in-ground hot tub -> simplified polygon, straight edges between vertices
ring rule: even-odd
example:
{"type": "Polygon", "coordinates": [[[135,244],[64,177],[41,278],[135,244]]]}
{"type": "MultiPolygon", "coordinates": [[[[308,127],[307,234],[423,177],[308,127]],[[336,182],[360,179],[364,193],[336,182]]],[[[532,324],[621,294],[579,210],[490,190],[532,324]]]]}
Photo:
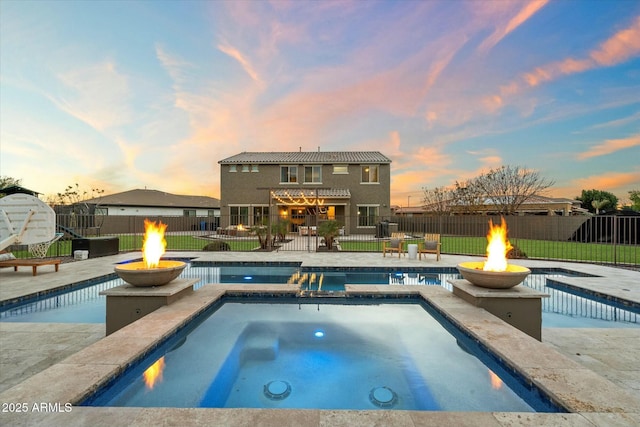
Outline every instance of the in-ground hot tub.
{"type": "Polygon", "coordinates": [[[555,407],[537,389],[530,389],[489,356],[470,338],[461,333],[450,334],[456,329],[419,298],[403,301],[379,299],[346,303],[346,299],[288,300],[281,297],[254,299],[224,298],[215,311],[190,331],[175,336],[107,387],[103,388],[82,404],[92,406],[267,408],[372,409],[467,411],[562,412],[561,408],[555,407]]]}

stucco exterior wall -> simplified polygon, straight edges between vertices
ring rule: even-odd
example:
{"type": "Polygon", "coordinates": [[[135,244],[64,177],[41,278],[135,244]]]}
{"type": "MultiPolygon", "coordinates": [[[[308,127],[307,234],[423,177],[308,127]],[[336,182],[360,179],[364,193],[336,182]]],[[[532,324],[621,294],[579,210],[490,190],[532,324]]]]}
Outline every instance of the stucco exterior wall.
{"type": "MultiPolygon", "coordinates": [[[[357,217],[358,205],[378,206],[380,217],[386,217],[390,215],[390,164],[379,164],[378,183],[361,183],[361,164],[348,164],[348,173],[334,173],[334,164],[322,164],[322,183],[304,183],[304,166],[318,166],[318,163],[306,163],[302,164],[283,162],[279,164],[258,164],[258,170],[253,172],[251,166],[244,172],[241,165],[237,165],[234,172],[230,172],[230,166],[226,164],[221,165],[220,172],[221,208],[222,226],[226,226],[223,219],[230,214],[229,206],[268,206],[270,196],[269,189],[281,189],[312,190],[317,188],[328,189],[348,189],[351,195],[350,199],[344,199],[326,200],[326,203],[344,207],[346,217],[357,217]],[[281,166],[298,166],[298,183],[280,183],[281,166]]],[[[356,232],[357,224],[351,223],[349,232],[356,232]]],[[[275,202],[272,206],[271,215],[276,214],[275,202]]]]}

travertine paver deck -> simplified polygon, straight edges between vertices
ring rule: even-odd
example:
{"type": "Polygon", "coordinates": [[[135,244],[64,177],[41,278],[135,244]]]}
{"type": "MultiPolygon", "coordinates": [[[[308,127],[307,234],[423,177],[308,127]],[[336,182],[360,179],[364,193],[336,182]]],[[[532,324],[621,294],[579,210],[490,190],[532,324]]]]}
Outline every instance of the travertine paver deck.
{"type": "Polygon", "coordinates": [[[105,324],[86,324],[60,323],[52,324],[0,322],[0,392],[5,390],[23,381],[27,378],[43,370],[105,337],[105,324]]]}
{"type": "MultiPolygon", "coordinates": [[[[408,411],[293,411],[146,408],[86,408],[74,407],[71,413],[30,414],[28,419],[0,414],[0,424],[4,424],[3,419],[18,423],[50,425],[122,425],[156,425],[161,420],[168,425],[298,425],[302,426],[341,425],[470,425],[478,426],[533,425],[640,425],[640,409],[628,410],[635,405],[627,400],[627,412],[601,413],[588,410],[580,414],[456,413],[427,413],[408,411]]],[[[584,370],[585,394],[594,393],[587,387],[605,377],[628,390],[632,400],[638,397],[638,362],[631,357],[625,358],[620,355],[637,353],[637,329],[594,330],[589,333],[583,330],[552,329],[543,331],[543,346],[557,349],[579,364],[572,367],[571,372],[581,365],[593,370],[584,370]]],[[[188,254],[206,260],[235,261],[300,261],[309,266],[454,266],[459,262],[477,258],[444,256],[442,261],[429,260],[385,259],[379,254],[319,254],[302,252],[256,253],[198,253],[188,254]]],[[[121,254],[116,256],[79,261],[62,265],[59,273],[22,277],[20,272],[11,272],[11,277],[0,270],[0,300],[17,298],[54,287],[113,272],[114,261],[136,258],[139,254],[121,254]]],[[[521,265],[565,267],[600,275],[604,278],[588,278],[588,285],[618,293],[638,302],[640,272],[580,264],[551,263],[539,261],[521,261],[521,265]]],[[[43,336],[34,331],[8,330],[21,327],[0,323],[0,344],[17,343],[23,348],[8,349],[0,347],[1,363],[11,363],[11,358],[32,347],[36,349],[41,347],[43,336]]],[[[67,335],[62,341],[74,341],[78,349],[99,337],[100,331],[73,330],[74,326],[62,325],[67,331],[55,331],[67,335]]],[[[105,348],[92,346],[87,349],[102,361],[102,368],[95,367],[84,374],[87,379],[108,371],[108,363],[115,363],[117,359],[101,357],[115,347],[104,340],[105,348]]],[[[534,377],[551,382],[549,387],[561,392],[564,383],[570,379],[560,370],[541,372],[532,367],[529,372],[534,377]]],[[[66,355],[50,352],[45,361],[41,360],[33,364],[34,372],[49,363],[56,363],[66,355]]],[[[64,370],[51,369],[45,377],[44,385],[60,382],[57,372],[64,377],[64,370]]],[[[28,391],[29,382],[0,394],[0,400],[21,390],[28,391]]],[[[506,348],[520,347],[520,340],[505,338],[506,348]]],[[[67,362],[83,364],[82,351],[67,362]]],[[[597,392],[609,394],[619,391],[612,383],[604,382],[614,388],[608,392],[602,388],[597,392]]],[[[52,332],[61,325],[46,325],[52,332]]],[[[76,371],[78,379],[84,378],[81,369],[76,371]]],[[[53,395],[45,393],[40,395],[43,400],[53,395]]],[[[575,398],[583,399],[578,391],[575,398]]],[[[11,381],[19,381],[12,375],[11,381]]],[[[0,391],[7,388],[3,383],[0,391]]],[[[459,313],[462,319],[467,315],[459,313]]]]}

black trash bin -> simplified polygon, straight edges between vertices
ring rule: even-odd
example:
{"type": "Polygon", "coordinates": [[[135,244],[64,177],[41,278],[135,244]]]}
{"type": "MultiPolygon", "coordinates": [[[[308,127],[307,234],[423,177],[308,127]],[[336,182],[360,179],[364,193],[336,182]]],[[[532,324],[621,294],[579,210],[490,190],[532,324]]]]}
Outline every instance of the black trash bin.
{"type": "Polygon", "coordinates": [[[376,237],[379,238],[383,238],[388,237],[390,236],[389,231],[389,222],[387,221],[383,221],[377,224],[376,225],[376,237]]]}

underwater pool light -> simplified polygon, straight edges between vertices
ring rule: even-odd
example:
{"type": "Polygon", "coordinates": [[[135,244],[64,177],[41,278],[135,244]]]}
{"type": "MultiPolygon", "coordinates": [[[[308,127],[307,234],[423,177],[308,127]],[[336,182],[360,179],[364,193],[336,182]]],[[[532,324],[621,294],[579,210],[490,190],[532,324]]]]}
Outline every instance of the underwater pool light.
{"type": "Polygon", "coordinates": [[[324,331],[320,330],[316,330],[314,333],[314,336],[317,338],[323,338],[325,334],[324,331]]]}
{"type": "Polygon", "coordinates": [[[244,276],[244,280],[251,280],[254,278],[251,276],[244,276]]]}

